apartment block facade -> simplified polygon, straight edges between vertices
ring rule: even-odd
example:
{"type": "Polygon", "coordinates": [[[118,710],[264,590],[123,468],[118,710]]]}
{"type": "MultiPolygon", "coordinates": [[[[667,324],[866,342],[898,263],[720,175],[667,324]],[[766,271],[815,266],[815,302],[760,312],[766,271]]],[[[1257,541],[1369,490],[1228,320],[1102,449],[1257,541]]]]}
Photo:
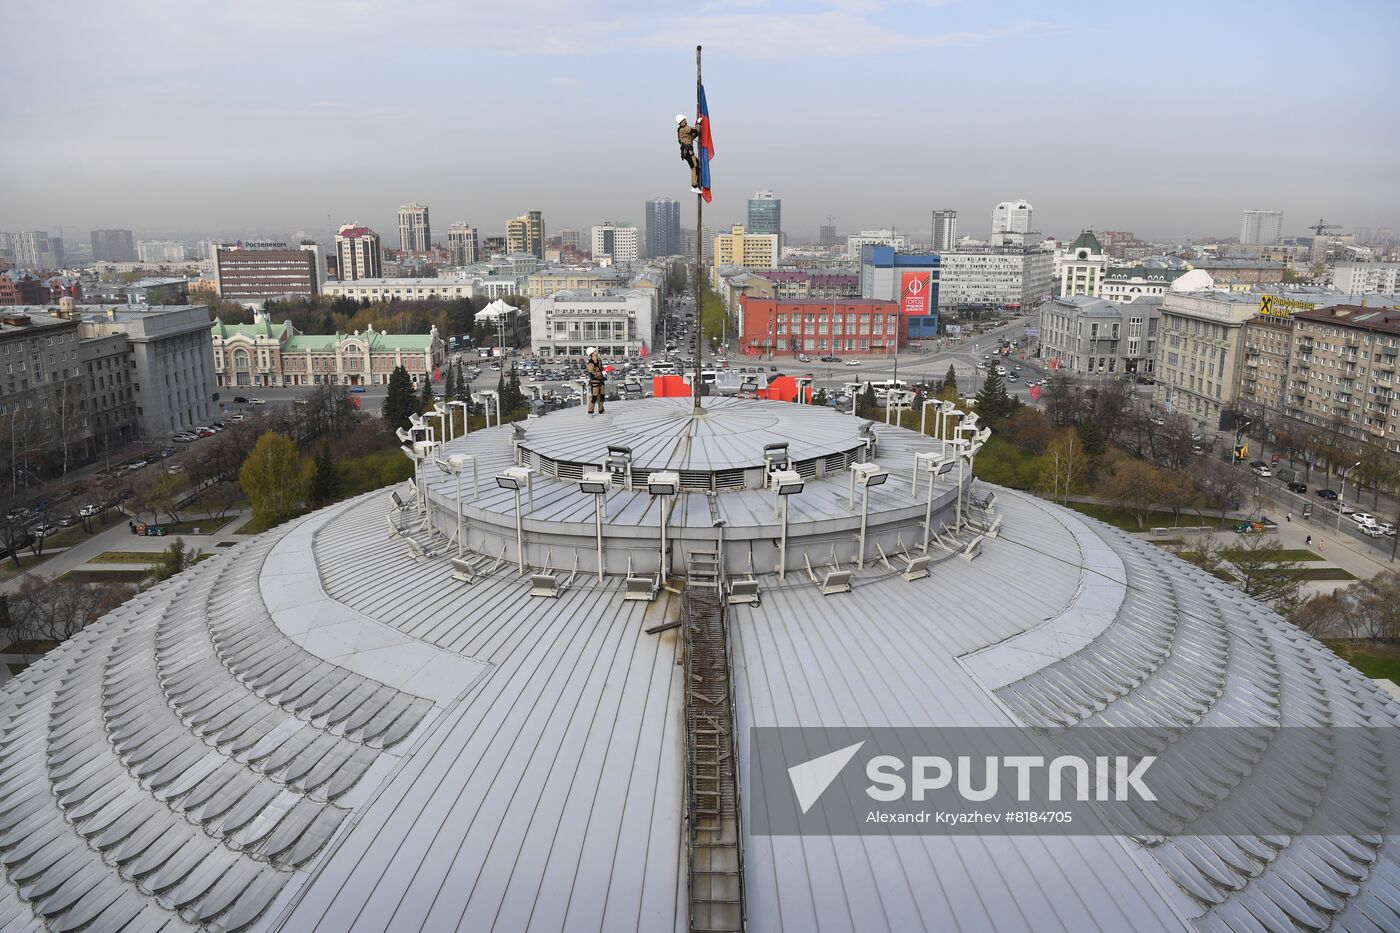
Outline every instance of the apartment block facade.
{"type": "Polygon", "coordinates": [[[1359,305],[1336,305],[1301,311],[1293,315],[1293,340],[1285,412],[1292,419],[1317,427],[1332,427],[1355,443],[1382,443],[1391,455],[1400,455],[1400,397],[1397,393],[1397,359],[1400,355],[1400,309],[1367,307],[1359,305]]]}

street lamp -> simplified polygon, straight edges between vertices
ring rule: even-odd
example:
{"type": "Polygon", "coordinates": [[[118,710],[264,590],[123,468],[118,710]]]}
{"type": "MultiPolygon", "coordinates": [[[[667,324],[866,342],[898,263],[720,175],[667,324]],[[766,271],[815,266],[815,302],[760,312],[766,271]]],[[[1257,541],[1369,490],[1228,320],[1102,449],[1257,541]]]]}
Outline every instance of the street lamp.
{"type": "Polygon", "coordinates": [[[649,474],[647,482],[648,491],[651,496],[661,499],[659,511],[660,539],[660,560],[659,585],[665,585],[667,570],[667,540],[666,535],[667,515],[665,498],[677,495],[680,489],[680,475],[674,471],[660,471],[649,474]]]}
{"type": "Polygon", "coordinates": [[[517,561],[518,575],[524,576],[525,564],[523,546],[523,530],[520,493],[523,488],[529,492],[530,506],[533,511],[532,473],[528,468],[516,466],[507,468],[495,477],[499,488],[514,491],[517,546],[517,561]]]}
{"type": "Polygon", "coordinates": [[[594,495],[595,501],[595,517],[597,564],[597,579],[600,584],[604,582],[603,525],[605,496],[611,488],[611,474],[607,472],[588,472],[582,474],[579,488],[582,493],[594,495]]]}
{"type": "Polygon", "coordinates": [[[1336,531],[1339,533],[1345,494],[1346,477],[1348,472],[1360,466],[1360,461],[1345,470],[1340,471],[1341,479],[1341,488],[1337,503],[1337,513],[1336,531]]]}
{"type": "Polygon", "coordinates": [[[775,510],[780,512],[781,526],[777,572],[780,581],[785,578],[786,548],[788,521],[789,497],[801,493],[805,487],[805,481],[796,470],[776,470],[769,474],[770,482],[775,494],[775,510]]]}
{"type": "Polygon", "coordinates": [[[469,432],[469,402],[461,400],[450,400],[446,404],[449,410],[453,407],[460,407],[463,423],[463,429],[462,434],[464,438],[469,432]]]}
{"type": "Polygon", "coordinates": [[[857,559],[857,567],[863,569],[870,493],[870,488],[885,483],[889,476],[889,471],[872,462],[852,464],[851,468],[852,504],[853,506],[854,488],[858,481],[862,488],[862,506],[857,559]]]}
{"type": "Polygon", "coordinates": [[[953,465],[953,460],[946,457],[941,453],[921,452],[915,454],[915,467],[913,472],[914,486],[911,495],[917,492],[918,475],[921,469],[928,473],[928,486],[922,550],[927,553],[930,545],[932,512],[936,477],[949,473],[953,465]]]}

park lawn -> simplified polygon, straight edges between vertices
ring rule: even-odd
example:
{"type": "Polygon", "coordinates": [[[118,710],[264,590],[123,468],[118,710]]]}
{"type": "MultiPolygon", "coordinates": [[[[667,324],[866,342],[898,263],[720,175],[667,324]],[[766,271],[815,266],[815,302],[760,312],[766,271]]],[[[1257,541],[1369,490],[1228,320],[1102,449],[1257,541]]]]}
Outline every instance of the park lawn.
{"type": "Polygon", "coordinates": [[[106,551],[90,559],[87,563],[128,563],[133,564],[142,563],[153,564],[159,562],[162,558],[162,551],[106,551]]]}
{"type": "Polygon", "coordinates": [[[46,549],[42,555],[35,557],[26,547],[19,556],[20,567],[16,568],[12,559],[8,557],[3,559],[3,564],[0,568],[0,582],[9,580],[40,565],[49,559],[54,554],[46,549]]]}
{"type": "MultiPolygon", "coordinates": [[[[45,541],[45,549],[52,547],[66,547],[78,544],[90,537],[80,522],[48,537],[45,541]]],[[[125,522],[128,517],[118,509],[109,509],[93,519],[93,535],[115,525],[125,522]]]]}
{"type": "Polygon", "coordinates": [[[197,527],[201,534],[211,534],[222,528],[236,517],[238,513],[231,513],[211,519],[185,520],[174,523],[163,523],[158,526],[165,530],[167,536],[171,535],[192,534],[197,527]]]}
{"type": "MultiPolygon", "coordinates": [[[[1305,548],[1284,548],[1278,552],[1277,558],[1284,561],[1297,561],[1301,562],[1326,560],[1325,558],[1305,548]]],[[[1246,552],[1238,549],[1225,549],[1220,552],[1225,559],[1232,559],[1246,552]]]]}
{"type": "Polygon", "coordinates": [[[1304,567],[1291,571],[1291,575],[1302,581],[1337,581],[1356,580],[1356,576],[1343,568],[1335,567],[1304,567]]]}
{"type": "Polygon", "coordinates": [[[1400,651],[1394,646],[1377,644],[1371,645],[1334,640],[1326,643],[1339,656],[1351,664],[1367,677],[1374,679],[1385,678],[1400,685],[1400,651]]]}
{"type": "Polygon", "coordinates": [[[106,570],[102,569],[76,569],[60,575],[59,580],[67,582],[90,584],[113,583],[127,583],[136,584],[141,582],[150,575],[151,570],[123,569],[106,570]]]}
{"type": "Polygon", "coordinates": [[[1174,513],[1166,511],[1155,511],[1147,513],[1145,524],[1139,525],[1136,513],[1124,508],[1097,503],[1089,503],[1070,501],[1066,503],[1069,508],[1129,532],[1142,532],[1154,527],[1194,527],[1204,525],[1216,528],[1217,520],[1213,517],[1206,519],[1184,511],[1179,520],[1174,513]]]}

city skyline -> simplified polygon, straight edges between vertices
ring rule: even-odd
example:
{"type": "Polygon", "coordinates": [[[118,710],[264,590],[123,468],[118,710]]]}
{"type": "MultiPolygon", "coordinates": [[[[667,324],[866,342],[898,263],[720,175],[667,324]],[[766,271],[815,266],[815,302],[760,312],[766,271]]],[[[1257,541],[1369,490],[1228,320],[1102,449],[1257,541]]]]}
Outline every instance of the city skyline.
{"type": "Polygon", "coordinates": [[[828,213],[844,231],[893,225],[920,238],[934,206],[960,210],[963,232],[984,237],[991,205],[1021,195],[1036,205],[1037,227],[1065,238],[1086,227],[1129,229],[1155,239],[1234,235],[1243,209],[1263,203],[1284,212],[1286,237],[1320,216],[1345,228],[1399,226],[1400,183],[1390,170],[1400,131],[1375,117],[1367,94],[1337,96],[1303,69],[1277,69],[1268,95],[1255,94],[1250,49],[1268,49],[1271,60],[1310,60],[1318,48],[1346,42],[1348,57],[1329,66],[1329,79],[1367,87],[1369,62],[1384,60],[1400,14],[1392,5],[1354,0],[1323,21],[1301,2],[1276,5],[1269,13],[1188,2],[1167,16],[1106,3],[1048,10],[1036,4],[904,3],[713,3],[687,14],[535,1],[507,9],[469,12],[433,3],[346,8],[328,1],[219,9],[90,6],[76,23],[71,8],[17,8],[10,18],[12,35],[65,35],[63,66],[48,83],[28,79],[53,65],[51,43],[19,42],[0,67],[1,110],[13,125],[43,126],[45,132],[0,154],[10,194],[0,227],[85,237],[89,229],[131,228],[143,236],[199,230],[331,230],[350,218],[392,232],[398,206],[413,199],[493,234],[525,209],[542,207],[553,225],[586,228],[609,217],[640,224],[645,199],[660,195],[681,200],[683,226],[695,223],[670,124],[673,114],[693,110],[693,45],[705,43],[706,85],[716,126],[715,203],[706,210],[718,223],[741,222],[752,191],[780,190],[793,242],[813,238],[828,213]],[[469,14],[474,66],[484,73],[528,53],[539,67],[513,83],[511,94],[405,98],[392,81],[377,82],[349,102],[330,76],[356,57],[384,76],[401,56],[421,55],[425,78],[452,73],[469,14]],[[647,76],[631,93],[599,98],[588,94],[588,71],[621,51],[647,76]],[[536,132],[540,118],[586,96],[589,112],[563,155],[536,132]],[[871,95],[870,85],[939,87],[937,120],[911,120],[926,104],[913,90],[871,95]],[[104,50],[135,37],[162,51],[112,69],[104,50]],[[1249,97],[1249,120],[1222,128],[1211,116],[1233,92],[1249,97]],[[1061,115],[1084,92],[1093,96],[1095,123],[1071,133],[1061,115]],[[783,121],[752,101],[750,87],[785,85],[783,121]],[[1160,120],[1113,120],[1146,100],[1167,104],[1160,120]],[[1328,125],[1368,127],[1360,137],[1305,126],[1308,114],[1326,114],[1328,125]],[[165,125],[137,119],[155,103],[182,115],[165,125]],[[866,81],[845,81],[844,69],[868,60],[866,81]],[[347,139],[346,128],[369,123],[388,130],[347,139]],[[1171,75],[1178,93],[1163,102],[1162,75],[1171,75]],[[798,131],[821,137],[813,147],[793,145],[798,131]],[[383,36],[383,15],[398,23],[399,34],[383,36]],[[405,160],[402,138],[419,143],[405,160]]]}

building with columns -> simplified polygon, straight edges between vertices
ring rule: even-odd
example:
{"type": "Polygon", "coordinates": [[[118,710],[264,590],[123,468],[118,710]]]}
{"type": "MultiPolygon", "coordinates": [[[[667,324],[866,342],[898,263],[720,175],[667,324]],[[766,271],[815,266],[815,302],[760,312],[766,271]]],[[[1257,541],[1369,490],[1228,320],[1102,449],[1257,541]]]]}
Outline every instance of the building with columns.
{"type": "Polygon", "coordinates": [[[216,318],[211,331],[215,371],[219,387],[239,388],[297,386],[328,384],[363,386],[386,384],[394,368],[403,366],[417,385],[425,378],[437,379],[445,362],[445,345],[434,326],[427,335],[400,335],[383,333],[372,328],[350,334],[316,335],[300,334],[289,322],[273,323],[265,313],[256,311],[252,325],[226,324],[216,318]]]}

